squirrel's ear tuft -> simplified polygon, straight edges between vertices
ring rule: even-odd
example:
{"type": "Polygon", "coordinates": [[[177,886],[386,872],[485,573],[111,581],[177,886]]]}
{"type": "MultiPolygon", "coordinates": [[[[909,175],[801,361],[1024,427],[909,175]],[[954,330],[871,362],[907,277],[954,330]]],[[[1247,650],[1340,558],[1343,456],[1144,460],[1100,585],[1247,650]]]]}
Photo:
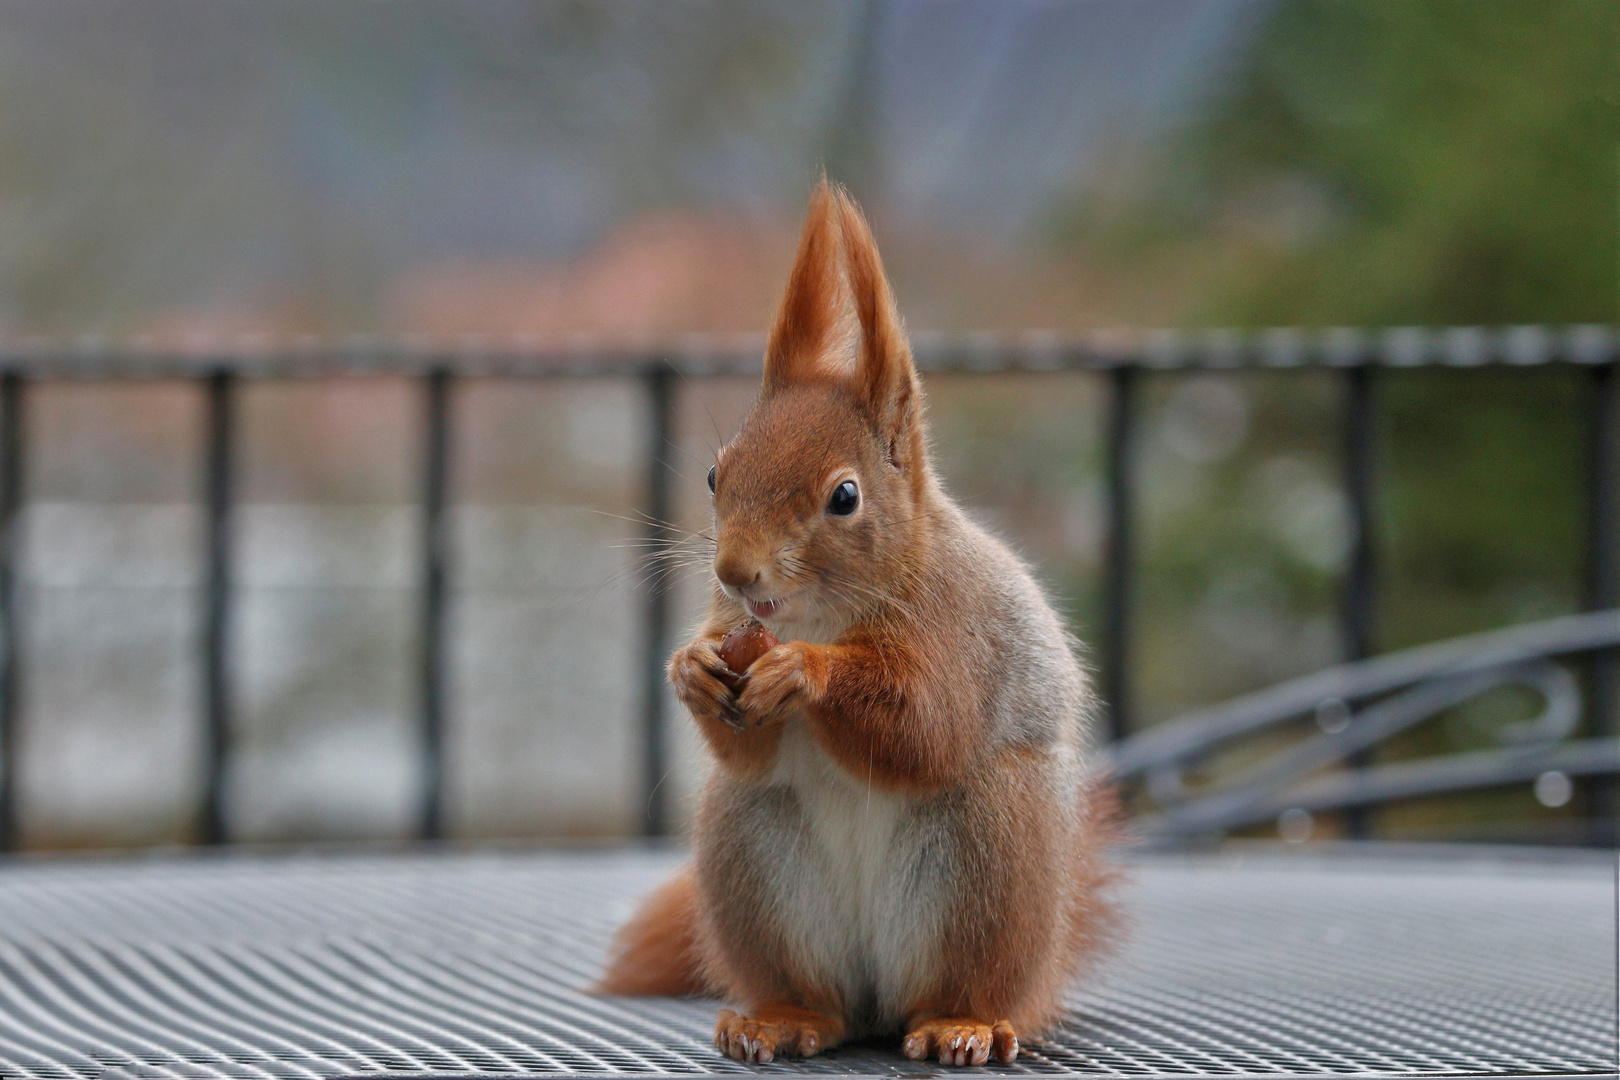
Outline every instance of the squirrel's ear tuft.
{"type": "Polygon", "coordinates": [[[872,234],[861,210],[840,188],[835,194],[839,203],[843,253],[850,293],[859,328],[855,378],[856,391],[883,435],[887,436],[896,465],[906,466],[905,458],[920,445],[920,390],[907,337],[872,234]]]}
{"type": "Polygon", "coordinates": [[[847,287],[840,247],[841,196],[823,175],[812,193],[789,281],[769,335],[765,356],[763,389],[765,394],[797,382],[824,381],[839,374],[837,358],[847,353],[847,287]]]}

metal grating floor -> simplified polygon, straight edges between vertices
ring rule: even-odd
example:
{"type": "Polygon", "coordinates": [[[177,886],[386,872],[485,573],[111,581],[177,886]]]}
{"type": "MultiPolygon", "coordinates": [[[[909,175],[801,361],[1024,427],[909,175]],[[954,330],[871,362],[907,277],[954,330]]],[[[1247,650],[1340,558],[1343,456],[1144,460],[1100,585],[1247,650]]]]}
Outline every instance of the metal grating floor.
{"type": "MultiPolygon", "coordinates": [[[[912,1078],[940,1072],[876,1047],[845,1049],[808,1062],[746,1067],[719,1057],[708,1044],[713,1002],[589,998],[578,989],[595,978],[610,931],[677,860],[666,854],[479,853],[404,856],[272,856],[0,862],[0,1078],[305,1077],[351,1074],[563,1074],[852,1073],[912,1078]]],[[[1249,855],[1142,859],[1126,895],[1136,930],[1100,982],[1077,993],[1071,1018],[1049,1042],[1027,1047],[1017,1063],[972,1072],[1146,1076],[1396,1076],[1599,1074],[1616,1072],[1616,916],[1613,860],[1515,863],[1249,855]]]]}

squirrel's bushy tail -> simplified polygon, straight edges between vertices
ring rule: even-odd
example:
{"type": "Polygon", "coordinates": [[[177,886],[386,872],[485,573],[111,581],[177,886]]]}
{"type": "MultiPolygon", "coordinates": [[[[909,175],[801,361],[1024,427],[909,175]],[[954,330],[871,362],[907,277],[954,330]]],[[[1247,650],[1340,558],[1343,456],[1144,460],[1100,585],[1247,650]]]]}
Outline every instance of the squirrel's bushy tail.
{"type": "Polygon", "coordinates": [[[1069,926],[1069,946],[1077,961],[1077,972],[1083,972],[1115,947],[1126,929],[1124,915],[1114,895],[1123,880],[1121,869],[1109,856],[1109,850],[1129,843],[1130,836],[1118,787],[1107,777],[1090,777],[1085,783],[1082,793],[1080,838],[1074,849],[1072,870],[1076,891],[1069,926]]]}
{"type": "Polygon", "coordinates": [[[700,973],[701,956],[697,938],[697,892],[693,868],[689,864],[651,894],[615,937],[605,974],[596,988],[597,993],[636,996],[696,996],[706,994],[706,985],[700,973]]]}

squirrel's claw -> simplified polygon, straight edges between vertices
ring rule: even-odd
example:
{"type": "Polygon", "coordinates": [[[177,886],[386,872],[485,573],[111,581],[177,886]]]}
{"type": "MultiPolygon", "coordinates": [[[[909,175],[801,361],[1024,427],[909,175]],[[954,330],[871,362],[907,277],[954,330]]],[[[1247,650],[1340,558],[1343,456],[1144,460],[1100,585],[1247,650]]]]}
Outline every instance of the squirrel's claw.
{"type": "Polygon", "coordinates": [[[723,702],[722,720],[735,731],[742,731],[748,726],[746,717],[736,696],[732,695],[723,702]]]}
{"type": "Polygon", "coordinates": [[[695,641],[675,652],[669,663],[668,676],[677,698],[696,716],[718,719],[735,728],[739,727],[740,718],[736,714],[736,697],[716,673],[716,669],[725,669],[712,642],[695,641]]]}

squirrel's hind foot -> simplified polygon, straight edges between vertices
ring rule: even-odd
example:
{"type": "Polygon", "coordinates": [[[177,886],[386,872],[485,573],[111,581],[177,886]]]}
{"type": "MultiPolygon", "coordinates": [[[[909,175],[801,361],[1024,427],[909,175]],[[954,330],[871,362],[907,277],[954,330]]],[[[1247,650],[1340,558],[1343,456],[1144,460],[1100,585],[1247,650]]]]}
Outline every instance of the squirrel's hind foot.
{"type": "Polygon", "coordinates": [[[756,1008],[754,1017],[743,1017],[730,1010],[720,1010],[713,1039],[716,1048],[733,1059],[743,1062],[770,1063],[778,1055],[810,1057],[839,1043],[844,1033],[844,1025],[841,1019],[792,1005],[756,1008]]]}
{"type": "Polygon", "coordinates": [[[970,1018],[943,1017],[921,1021],[912,1025],[902,1044],[903,1054],[911,1060],[925,1060],[934,1055],[942,1065],[965,1066],[981,1066],[992,1060],[1003,1063],[1013,1062],[1018,1054],[1018,1041],[1014,1028],[1006,1019],[990,1023],[970,1018]]]}

